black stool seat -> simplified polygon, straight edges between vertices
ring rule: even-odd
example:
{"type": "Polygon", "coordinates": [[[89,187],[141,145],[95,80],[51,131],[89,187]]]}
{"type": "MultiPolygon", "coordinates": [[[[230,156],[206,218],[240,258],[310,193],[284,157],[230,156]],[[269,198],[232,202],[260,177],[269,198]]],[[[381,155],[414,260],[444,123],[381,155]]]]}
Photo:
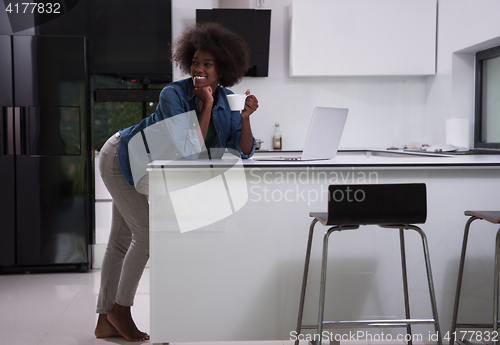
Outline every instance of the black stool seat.
{"type": "MultiPolygon", "coordinates": [[[[396,224],[420,224],[425,223],[427,214],[426,195],[426,188],[425,184],[371,184],[367,185],[329,185],[329,199],[325,225],[373,225],[396,224]]],[[[320,213],[314,212],[314,214],[322,214],[320,213]]]]}
{"type": "MultiPolygon", "coordinates": [[[[497,230],[495,245],[495,258],[494,279],[493,302],[493,314],[492,323],[457,323],[460,298],[463,275],[468,238],[471,223],[476,220],[484,220],[493,224],[500,224],[500,211],[465,211],[464,214],[470,217],[466,223],[463,240],[458,275],[456,290],[452,320],[452,325],[450,334],[454,334],[457,328],[488,328],[493,329],[493,335],[497,335],[491,337],[494,345],[498,343],[499,313],[500,287],[500,229],[497,230]]],[[[450,341],[450,345],[453,345],[455,339],[451,338],[450,341]]]]}
{"type": "MultiPolygon", "coordinates": [[[[425,223],[427,214],[426,195],[426,184],[360,184],[358,185],[329,185],[328,212],[311,212],[310,216],[314,218],[310,226],[305,262],[296,332],[300,334],[302,329],[316,329],[319,336],[323,329],[344,328],[388,327],[405,327],[409,336],[409,345],[411,345],[411,325],[418,324],[433,324],[438,336],[438,344],[442,344],[434,289],[427,240],[424,232],[414,224],[425,223]],[[330,235],[334,232],[357,229],[362,225],[377,225],[384,228],[399,229],[405,313],[405,319],[383,320],[323,321],[324,310],[327,264],[328,242],[330,235]],[[411,319],[410,314],[404,236],[404,230],[413,230],[420,234],[422,240],[433,319],[411,319]],[[324,235],[323,246],[318,319],[318,323],[314,325],[302,325],[304,304],[314,229],[317,222],[330,227],[324,235]]],[[[321,336],[316,341],[321,345],[321,336]]],[[[298,340],[294,343],[298,345],[298,340]]]]}

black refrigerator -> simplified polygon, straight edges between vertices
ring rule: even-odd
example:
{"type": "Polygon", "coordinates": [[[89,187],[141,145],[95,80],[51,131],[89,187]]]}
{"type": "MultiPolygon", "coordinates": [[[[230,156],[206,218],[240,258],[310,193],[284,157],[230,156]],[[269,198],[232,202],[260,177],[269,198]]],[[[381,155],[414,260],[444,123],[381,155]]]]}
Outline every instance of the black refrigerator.
{"type": "Polygon", "coordinates": [[[90,218],[91,207],[89,203],[89,144],[87,78],[85,51],[85,37],[0,35],[0,213],[0,272],[85,271],[89,268],[90,218]]]}

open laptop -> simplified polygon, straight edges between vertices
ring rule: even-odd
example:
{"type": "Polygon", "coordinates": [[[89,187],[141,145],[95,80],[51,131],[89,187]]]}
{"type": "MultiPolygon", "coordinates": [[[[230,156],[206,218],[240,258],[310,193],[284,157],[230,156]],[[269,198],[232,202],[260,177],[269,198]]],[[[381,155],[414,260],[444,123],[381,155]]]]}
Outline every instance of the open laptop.
{"type": "Polygon", "coordinates": [[[293,156],[281,157],[274,156],[272,157],[264,157],[254,158],[254,160],[261,161],[302,160],[300,161],[319,160],[327,160],[335,158],[341,138],[349,109],[342,108],[316,107],[314,110],[303,151],[301,156],[291,157],[293,156]]]}

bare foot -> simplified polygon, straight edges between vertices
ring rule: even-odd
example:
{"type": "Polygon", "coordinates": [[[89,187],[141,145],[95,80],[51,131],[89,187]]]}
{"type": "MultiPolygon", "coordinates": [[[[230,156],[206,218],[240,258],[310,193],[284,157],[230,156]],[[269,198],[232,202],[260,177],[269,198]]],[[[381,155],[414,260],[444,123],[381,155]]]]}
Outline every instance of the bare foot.
{"type": "Polygon", "coordinates": [[[107,314],[99,314],[99,316],[97,324],[95,331],[95,336],[98,338],[114,337],[118,336],[122,336],[122,334],[111,324],[107,318],[107,314]]]}
{"type": "Polygon", "coordinates": [[[140,341],[149,340],[149,334],[145,333],[138,330],[131,316],[130,307],[126,307],[115,303],[112,309],[107,315],[108,320],[116,329],[122,335],[129,341],[140,341]]]}

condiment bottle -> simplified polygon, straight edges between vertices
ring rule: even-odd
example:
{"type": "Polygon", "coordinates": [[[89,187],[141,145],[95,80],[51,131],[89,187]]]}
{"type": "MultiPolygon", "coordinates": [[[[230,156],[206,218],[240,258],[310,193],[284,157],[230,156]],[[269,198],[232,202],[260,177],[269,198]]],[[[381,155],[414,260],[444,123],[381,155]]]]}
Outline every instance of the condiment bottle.
{"type": "Polygon", "coordinates": [[[281,131],[279,125],[279,123],[275,123],[275,129],[273,139],[273,149],[277,150],[281,150],[282,148],[282,136],[281,131]]]}

